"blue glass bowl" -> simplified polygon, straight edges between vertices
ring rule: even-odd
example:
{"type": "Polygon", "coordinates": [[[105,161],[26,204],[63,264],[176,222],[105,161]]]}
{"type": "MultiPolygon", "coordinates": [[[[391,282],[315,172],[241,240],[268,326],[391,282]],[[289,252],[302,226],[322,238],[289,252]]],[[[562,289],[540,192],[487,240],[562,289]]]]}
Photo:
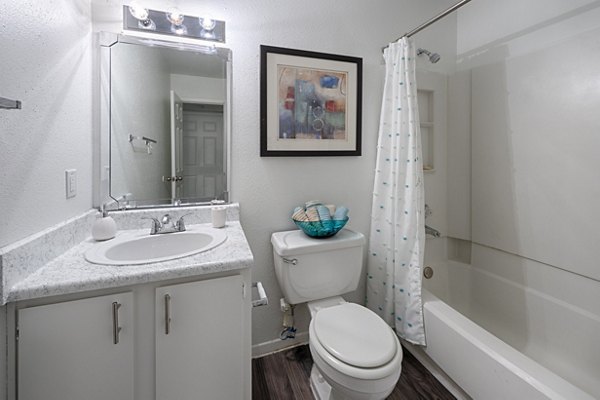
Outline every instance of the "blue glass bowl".
{"type": "Polygon", "coordinates": [[[342,220],[332,220],[310,221],[299,221],[293,220],[296,225],[307,235],[314,238],[324,238],[333,236],[345,226],[349,218],[347,217],[342,220]]]}

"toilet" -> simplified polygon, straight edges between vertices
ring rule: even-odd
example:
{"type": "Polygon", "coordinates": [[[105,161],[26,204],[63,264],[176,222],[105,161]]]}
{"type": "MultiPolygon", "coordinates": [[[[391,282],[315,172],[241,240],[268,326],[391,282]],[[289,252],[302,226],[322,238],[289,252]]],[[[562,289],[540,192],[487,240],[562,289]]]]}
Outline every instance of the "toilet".
{"type": "Polygon", "coordinates": [[[336,236],[323,239],[310,238],[299,230],[272,233],[271,239],[274,255],[275,272],[286,301],[293,305],[307,303],[311,316],[309,331],[309,346],[314,363],[311,371],[310,384],[313,394],[317,400],[376,400],[385,399],[393,390],[401,373],[402,349],[395,332],[376,314],[363,306],[345,301],[341,295],[355,290],[358,286],[362,269],[365,237],[360,233],[343,228],[336,236]]]}

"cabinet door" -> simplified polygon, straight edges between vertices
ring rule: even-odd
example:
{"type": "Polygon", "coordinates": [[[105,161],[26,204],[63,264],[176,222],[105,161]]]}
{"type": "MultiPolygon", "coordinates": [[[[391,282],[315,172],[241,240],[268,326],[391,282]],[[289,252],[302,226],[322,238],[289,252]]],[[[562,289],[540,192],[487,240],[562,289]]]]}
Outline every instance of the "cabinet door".
{"type": "Polygon", "coordinates": [[[18,313],[18,400],[105,400],[109,399],[120,400],[133,399],[133,302],[131,293],[119,294],[20,309],[18,313]],[[119,331],[115,333],[113,324],[118,320],[119,331]]]}
{"type": "Polygon", "coordinates": [[[158,288],[156,292],[156,400],[185,399],[235,400],[243,398],[243,360],[242,315],[243,309],[242,280],[241,276],[228,277],[158,288]]]}

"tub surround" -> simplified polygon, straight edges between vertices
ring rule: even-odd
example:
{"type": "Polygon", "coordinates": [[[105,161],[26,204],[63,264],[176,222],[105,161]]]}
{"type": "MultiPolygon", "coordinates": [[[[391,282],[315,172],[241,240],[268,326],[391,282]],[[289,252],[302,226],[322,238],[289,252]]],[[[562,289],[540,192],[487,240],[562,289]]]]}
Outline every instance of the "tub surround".
{"type": "MultiPolygon", "coordinates": [[[[207,274],[249,268],[253,263],[253,257],[239,221],[239,204],[227,205],[227,225],[224,229],[227,235],[226,241],[221,245],[211,250],[183,258],[161,262],[128,266],[99,265],[88,262],[84,257],[84,252],[96,243],[90,236],[92,224],[98,211],[91,210],[79,216],[1,249],[0,258],[2,269],[2,304],[16,301],[102,289],[119,287],[177,278],[190,277],[207,274]]],[[[185,218],[186,224],[190,229],[199,224],[209,225],[211,207],[181,207],[183,208],[136,210],[110,213],[117,223],[119,231],[135,229],[149,229],[149,221],[141,218],[150,217],[160,218],[163,214],[170,213],[176,219],[190,212],[185,218]]]]}
{"type": "Polygon", "coordinates": [[[406,347],[419,356],[430,357],[455,382],[473,398],[581,399],[597,398],[596,359],[592,332],[598,331],[597,317],[581,309],[573,297],[567,304],[568,295],[563,287],[563,294],[552,287],[550,275],[545,282],[547,294],[517,284],[505,277],[510,276],[510,263],[496,250],[486,250],[474,246],[473,265],[452,261],[432,263],[434,274],[432,278],[424,280],[424,311],[428,343],[426,348],[406,347]],[[572,332],[567,336],[559,336],[567,332],[560,327],[565,323],[569,326],[577,326],[588,335],[587,339],[572,332]],[[527,314],[535,316],[526,327],[518,320],[527,314]],[[582,343],[586,348],[585,356],[578,353],[573,341],[582,343]],[[490,308],[491,303],[502,304],[502,308],[490,308]],[[487,256],[487,264],[480,258],[484,252],[487,256]],[[563,347],[573,354],[564,354],[563,347]],[[517,337],[518,333],[524,335],[520,341],[517,337]],[[541,321],[547,322],[546,326],[539,325],[541,321]],[[501,301],[497,301],[496,296],[501,296],[501,301]],[[496,275],[492,270],[505,276],[496,275]]]}

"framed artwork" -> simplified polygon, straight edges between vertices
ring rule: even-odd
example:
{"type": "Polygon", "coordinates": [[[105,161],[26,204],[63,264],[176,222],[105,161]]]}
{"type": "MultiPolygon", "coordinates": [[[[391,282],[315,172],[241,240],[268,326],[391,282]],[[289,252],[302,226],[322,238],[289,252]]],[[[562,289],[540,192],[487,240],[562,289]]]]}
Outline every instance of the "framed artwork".
{"type": "Polygon", "coordinates": [[[353,57],[266,46],[261,45],[261,80],[260,84],[261,128],[261,156],[361,156],[362,59],[353,57]]]}

